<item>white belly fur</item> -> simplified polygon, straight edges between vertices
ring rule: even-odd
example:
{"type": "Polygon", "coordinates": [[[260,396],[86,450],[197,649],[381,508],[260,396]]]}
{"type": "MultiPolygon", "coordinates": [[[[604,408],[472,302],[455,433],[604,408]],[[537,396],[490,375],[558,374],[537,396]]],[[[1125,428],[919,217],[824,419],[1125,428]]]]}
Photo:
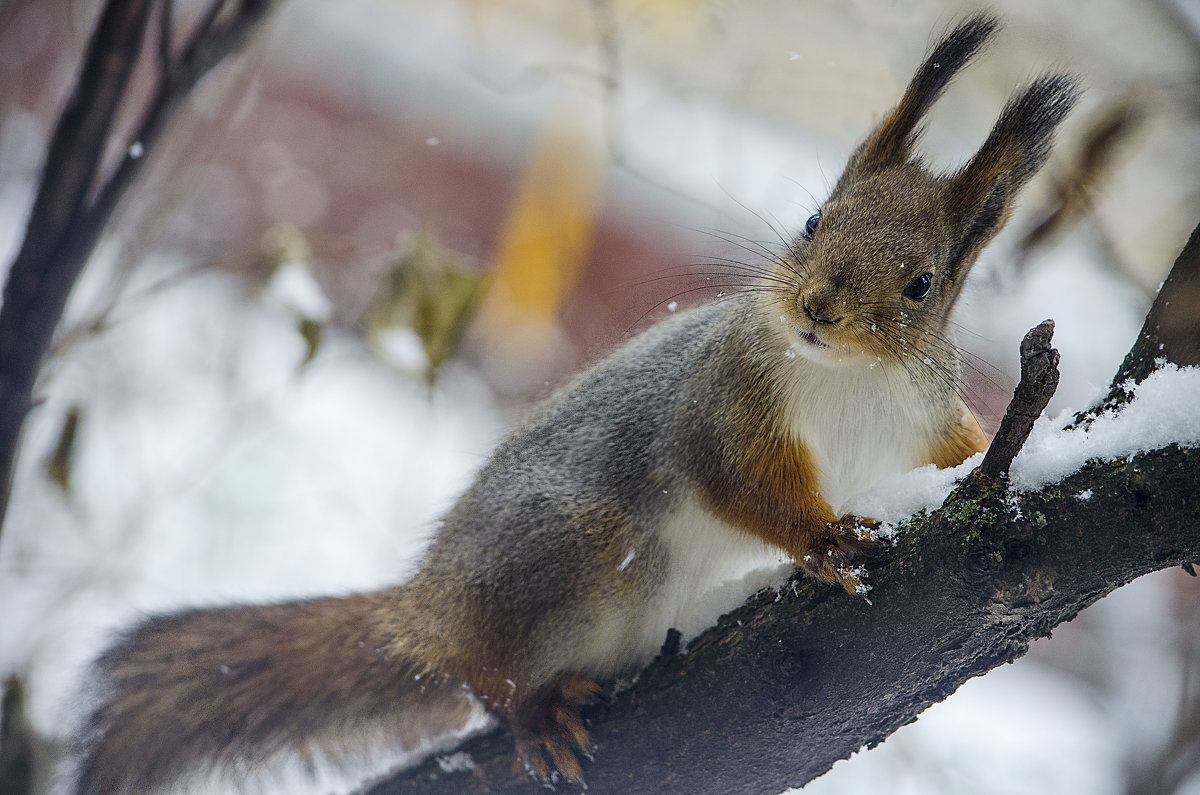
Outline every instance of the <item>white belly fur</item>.
{"type": "Polygon", "coordinates": [[[640,616],[614,615],[598,623],[581,655],[582,669],[599,678],[608,678],[641,669],[660,651],[669,629],[678,629],[686,641],[716,623],[720,616],[743,603],[746,598],[761,588],[781,581],[792,568],[785,554],[719,520],[693,500],[689,500],[665,522],[658,536],[668,555],[667,574],[640,616]]]}

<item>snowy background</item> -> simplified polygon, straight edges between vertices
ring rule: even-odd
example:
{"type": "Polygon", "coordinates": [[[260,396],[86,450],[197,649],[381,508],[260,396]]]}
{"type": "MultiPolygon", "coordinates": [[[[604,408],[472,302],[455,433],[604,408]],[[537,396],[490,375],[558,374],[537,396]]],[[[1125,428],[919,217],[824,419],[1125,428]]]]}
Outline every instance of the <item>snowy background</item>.
{"type": "MultiPolygon", "coordinates": [[[[950,2],[760,3],[521,1],[512,3],[291,0],[236,65],[201,86],[79,284],[28,425],[0,555],[0,676],[22,678],[48,765],[77,716],[82,669],[114,630],[155,609],[366,590],[409,575],[435,521],[532,398],[666,309],[712,296],[681,272],[715,256],[743,256],[730,236],[770,240],[777,230],[794,229],[821,203],[856,140],[895,101],[928,42],[960,9],[950,2]],[[430,388],[412,373],[416,342],[402,331],[367,345],[356,323],[415,232],[432,233],[452,257],[493,273],[489,294],[461,346],[430,388]],[[79,416],[66,489],[46,474],[68,415],[79,416]],[[298,323],[315,321],[325,332],[312,357],[298,323]]],[[[933,163],[950,166],[973,150],[1013,87],[1043,67],[1064,67],[1083,75],[1089,94],[1063,133],[1062,146],[1003,237],[986,252],[956,318],[973,363],[972,398],[986,425],[1001,411],[1012,384],[1021,334],[1052,316],[1064,374],[1051,414],[1084,407],[1104,389],[1134,337],[1153,292],[1200,214],[1197,3],[1109,3],[1007,4],[1004,34],[936,108],[924,147],[933,163]],[[1146,120],[1119,152],[1079,225],[1016,266],[1016,250],[1096,116],[1132,95],[1145,104],[1146,120]]],[[[1197,703],[1197,586],[1179,571],[1143,578],[1095,606],[1017,663],[969,683],[876,749],[839,764],[805,793],[1132,793],[1197,703]]],[[[47,135],[89,32],[96,3],[31,0],[0,5],[0,262],[14,253],[47,135]]],[[[347,788],[333,776],[313,785],[269,779],[265,792],[347,788]]]]}

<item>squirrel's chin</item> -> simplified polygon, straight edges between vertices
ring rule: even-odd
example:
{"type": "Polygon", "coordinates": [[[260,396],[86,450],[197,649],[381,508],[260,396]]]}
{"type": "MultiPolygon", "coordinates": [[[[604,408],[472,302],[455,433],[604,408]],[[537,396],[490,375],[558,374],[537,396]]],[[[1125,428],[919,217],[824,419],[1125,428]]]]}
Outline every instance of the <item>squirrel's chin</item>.
{"type": "Polygon", "coordinates": [[[822,340],[814,333],[796,329],[794,333],[794,340],[788,349],[788,358],[799,358],[828,367],[843,367],[852,366],[875,367],[883,361],[874,351],[864,349],[857,345],[822,340]]]}
{"type": "Polygon", "coordinates": [[[801,323],[781,315],[779,319],[783,325],[784,339],[788,347],[785,352],[788,359],[802,359],[828,367],[861,366],[865,367],[874,366],[882,361],[875,350],[863,345],[862,341],[840,329],[807,328],[801,323]]]}
{"type": "Polygon", "coordinates": [[[810,340],[801,335],[801,339],[790,346],[789,352],[808,361],[826,366],[835,367],[844,363],[848,358],[844,352],[826,343],[815,340],[810,340]]]}

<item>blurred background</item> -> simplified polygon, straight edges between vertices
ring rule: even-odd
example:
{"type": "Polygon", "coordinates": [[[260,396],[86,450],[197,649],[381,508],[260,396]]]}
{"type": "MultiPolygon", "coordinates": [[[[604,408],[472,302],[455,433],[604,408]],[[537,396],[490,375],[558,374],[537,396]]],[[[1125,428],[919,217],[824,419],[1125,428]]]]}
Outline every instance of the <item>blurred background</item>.
{"type": "MultiPolygon", "coordinates": [[[[151,609],[368,589],[410,574],[435,522],[508,427],[568,374],[663,315],[738,287],[722,261],[760,261],[822,204],[852,147],[897,99],[926,48],[947,25],[982,5],[939,0],[824,2],[681,0],[286,0],[245,50],[202,83],[159,144],[73,294],[27,428],[0,555],[0,676],[20,686],[44,788],[77,713],[83,666],[115,631],[151,609]]],[[[952,169],[978,147],[1008,94],[1042,69],[1067,69],[1082,76],[1087,94],[1005,232],[983,255],[955,321],[967,354],[970,405],[992,429],[1015,382],[1018,340],[1035,323],[1052,316],[1064,374],[1051,413],[1083,408],[1108,386],[1158,286],[1200,215],[1200,1],[1113,0],[1048,3],[1020,0],[998,6],[1008,27],[935,108],[921,149],[935,166],[952,169]]],[[[1200,618],[1195,580],[1176,570],[1145,578],[1097,604],[1014,665],[972,682],[875,750],[839,764],[806,793],[1200,792],[1200,618]]],[[[0,263],[15,254],[49,134],[72,84],[100,5],[93,0],[0,1],[0,263]]],[[[265,781],[262,791],[329,791],[356,779],[328,771],[315,783],[265,781]]],[[[182,27],[207,4],[178,0],[182,27]]],[[[154,74],[144,63],[134,94],[146,95],[154,74]]],[[[137,96],[123,110],[126,128],[138,118],[137,96]]]]}

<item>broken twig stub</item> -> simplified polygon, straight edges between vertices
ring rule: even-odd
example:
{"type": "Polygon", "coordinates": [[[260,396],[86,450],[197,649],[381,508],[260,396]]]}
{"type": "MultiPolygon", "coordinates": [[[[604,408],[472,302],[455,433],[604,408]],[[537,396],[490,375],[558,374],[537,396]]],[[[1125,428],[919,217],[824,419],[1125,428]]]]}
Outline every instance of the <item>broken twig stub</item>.
{"type": "Polygon", "coordinates": [[[1027,439],[1034,423],[1044,410],[1056,390],[1059,380],[1059,352],[1050,345],[1054,327],[1054,320],[1046,320],[1027,333],[1020,346],[1021,366],[1021,377],[998,430],[978,471],[983,475],[995,478],[1006,476],[1013,460],[1027,439]]]}

